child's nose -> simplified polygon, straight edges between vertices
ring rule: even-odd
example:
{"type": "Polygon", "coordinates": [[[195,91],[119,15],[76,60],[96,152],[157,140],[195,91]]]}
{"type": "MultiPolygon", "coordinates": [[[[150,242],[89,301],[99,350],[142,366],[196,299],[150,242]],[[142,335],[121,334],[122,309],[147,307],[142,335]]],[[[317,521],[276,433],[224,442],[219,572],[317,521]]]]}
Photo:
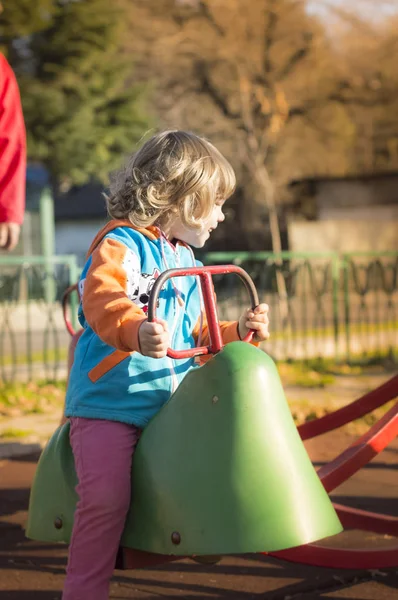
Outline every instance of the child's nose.
{"type": "Polygon", "coordinates": [[[220,211],[220,213],[218,217],[218,222],[223,222],[225,219],[225,215],[224,213],[220,211]]]}

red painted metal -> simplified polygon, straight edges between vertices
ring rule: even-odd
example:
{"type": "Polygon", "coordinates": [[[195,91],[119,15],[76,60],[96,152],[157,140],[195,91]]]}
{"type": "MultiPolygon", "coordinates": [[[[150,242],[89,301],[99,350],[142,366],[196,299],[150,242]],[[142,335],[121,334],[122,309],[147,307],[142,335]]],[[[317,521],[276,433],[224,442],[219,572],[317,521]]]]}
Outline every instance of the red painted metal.
{"type": "Polygon", "coordinates": [[[345,530],[351,529],[355,529],[364,531],[368,531],[382,535],[398,536],[398,517],[390,516],[362,510],[335,503],[333,503],[335,509],[345,530]]]}
{"type": "Polygon", "coordinates": [[[326,490],[331,491],[345,481],[386,447],[398,434],[398,402],[365,434],[357,440],[347,449],[327,465],[319,469],[318,474],[326,490]]]}
{"type": "Polygon", "coordinates": [[[217,312],[213,282],[210,273],[204,272],[201,278],[201,283],[206,314],[208,327],[209,328],[210,344],[209,349],[212,354],[218,353],[223,347],[223,343],[217,312]]]}
{"type": "MultiPolygon", "coordinates": [[[[390,409],[369,431],[342,453],[333,461],[318,471],[319,476],[327,491],[331,491],[346,480],[385,448],[396,436],[398,432],[398,404],[390,409]]],[[[332,568],[347,569],[376,569],[394,567],[398,566],[398,545],[392,548],[360,549],[349,549],[326,547],[314,544],[269,554],[276,558],[302,564],[332,568]]],[[[357,509],[334,503],[337,512],[345,529],[355,529],[377,533],[383,535],[398,536],[398,518],[357,509]]],[[[390,386],[382,387],[386,393],[390,386]]]]}
{"type": "Polygon", "coordinates": [[[364,549],[347,549],[326,547],[315,544],[310,544],[300,547],[269,554],[269,556],[296,563],[322,567],[342,569],[382,569],[398,566],[398,547],[383,549],[368,550],[364,549]]]}
{"type": "MultiPolygon", "coordinates": [[[[348,570],[357,569],[381,569],[395,567],[398,563],[398,547],[371,550],[361,549],[346,549],[321,546],[316,544],[309,544],[297,548],[271,553],[263,553],[261,554],[290,562],[322,567],[348,570]]],[[[118,562],[115,568],[124,569],[131,569],[146,568],[179,560],[193,557],[155,554],[124,548],[122,553],[122,557],[118,562]]]]}
{"type": "MultiPolygon", "coordinates": [[[[206,315],[209,329],[210,345],[184,350],[176,350],[169,348],[167,353],[171,358],[180,359],[216,353],[222,349],[223,345],[221,333],[218,319],[212,275],[235,273],[242,279],[250,295],[251,304],[253,308],[259,303],[256,289],[252,280],[244,270],[234,265],[216,266],[172,269],[162,274],[156,282],[152,291],[148,315],[149,320],[155,320],[155,311],[156,301],[161,288],[166,280],[172,277],[191,276],[199,276],[204,300],[206,315]]],[[[67,288],[62,299],[62,307],[65,324],[68,331],[72,337],[76,334],[68,314],[68,302],[70,294],[78,289],[76,284],[67,288]]],[[[247,342],[251,342],[254,334],[251,330],[245,337],[243,341],[247,342]]]]}
{"type": "MultiPolygon", "coordinates": [[[[169,348],[166,354],[172,358],[181,359],[203,355],[214,354],[220,351],[223,346],[222,338],[218,319],[212,275],[228,274],[233,273],[237,274],[242,280],[249,293],[252,309],[259,304],[257,292],[253,282],[246,272],[242,269],[234,265],[219,266],[181,268],[175,269],[171,269],[161,274],[153,286],[150,297],[148,308],[148,322],[156,321],[156,305],[159,294],[166,281],[172,277],[191,276],[199,277],[205,306],[206,317],[208,324],[210,341],[210,345],[184,350],[177,350],[169,348]]],[[[248,342],[252,340],[254,332],[249,332],[245,337],[243,341],[248,342]]]]}
{"type": "Polygon", "coordinates": [[[78,289],[77,284],[68,287],[65,291],[62,298],[62,307],[63,315],[67,331],[69,332],[71,336],[75,336],[76,332],[70,320],[68,312],[68,307],[69,297],[72,293],[78,289]]]}
{"type": "Polygon", "coordinates": [[[186,558],[186,556],[181,556],[157,554],[128,548],[122,548],[116,564],[116,568],[123,569],[133,569],[150,567],[161,564],[167,563],[186,558]]]}
{"type": "Polygon", "coordinates": [[[310,439],[340,427],[369,413],[389,401],[394,399],[398,394],[398,375],[396,375],[379,387],[366,394],[354,402],[323,417],[305,423],[299,426],[298,430],[302,439],[305,440],[310,439]]]}
{"type": "Polygon", "coordinates": [[[198,347],[187,350],[176,350],[169,348],[167,352],[167,356],[176,359],[181,359],[210,354],[210,346],[201,346],[203,347],[198,347]]]}

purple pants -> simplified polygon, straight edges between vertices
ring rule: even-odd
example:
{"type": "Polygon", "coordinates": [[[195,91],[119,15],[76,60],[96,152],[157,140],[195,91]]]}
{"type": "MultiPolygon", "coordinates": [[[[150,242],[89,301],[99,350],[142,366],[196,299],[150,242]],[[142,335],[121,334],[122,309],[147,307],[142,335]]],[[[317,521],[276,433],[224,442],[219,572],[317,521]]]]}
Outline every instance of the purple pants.
{"type": "Polygon", "coordinates": [[[141,430],[133,425],[103,420],[78,418],[71,418],[70,438],[79,482],[76,488],[79,498],[76,509],[68,559],[67,573],[62,600],[108,600],[110,580],[114,569],[117,551],[130,503],[131,483],[131,465],[133,453],[140,436],[141,430]]]}

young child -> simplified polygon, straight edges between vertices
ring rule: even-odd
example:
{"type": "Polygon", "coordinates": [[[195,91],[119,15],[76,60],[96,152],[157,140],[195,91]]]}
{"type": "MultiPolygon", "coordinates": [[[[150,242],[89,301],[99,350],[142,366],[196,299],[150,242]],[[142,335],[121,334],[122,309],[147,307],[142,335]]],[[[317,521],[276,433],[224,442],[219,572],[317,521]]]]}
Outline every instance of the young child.
{"type": "MultiPolygon", "coordinates": [[[[79,498],[75,514],[63,600],[106,600],[118,547],[130,501],[130,473],[133,454],[142,430],[167,401],[182,379],[195,364],[193,359],[173,360],[166,356],[167,348],[182,349],[207,344],[208,337],[199,288],[195,276],[168,280],[159,296],[156,323],[148,323],[146,315],[149,295],[157,276],[166,269],[196,266],[191,246],[202,248],[212,231],[224,220],[223,205],[235,188],[235,177],[232,167],[211,143],[191,133],[180,131],[167,131],[151,137],[133,156],[111,185],[107,205],[112,220],[98,233],[91,246],[79,284],[81,300],[79,317],[84,330],[77,344],[68,386],[65,414],[71,422],[70,436],[78,479],[77,491],[79,498]]],[[[220,323],[224,343],[242,339],[250,329],[255,330],[254,340],[259,342],[268,338],[268,307],[262,304],[244,312],[238,322],[220,323]]]]}

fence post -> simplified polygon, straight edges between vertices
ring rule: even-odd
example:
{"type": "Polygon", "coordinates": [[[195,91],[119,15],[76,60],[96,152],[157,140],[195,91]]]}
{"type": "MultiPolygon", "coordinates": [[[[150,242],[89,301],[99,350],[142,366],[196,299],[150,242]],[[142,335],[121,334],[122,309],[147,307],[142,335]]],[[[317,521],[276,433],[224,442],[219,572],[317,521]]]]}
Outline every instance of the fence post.
{"type": "Polygon", "coordinates": [[[340,280],[341,264],[340,257],[337,253],[332,259],[333,300],[333,328],[334,332],[335,352],[335,358],[338,362],[340,353],[339,350],[339,294],[340,280]]]}
{"type": "Polygon", "coordinates": [[[342,258],[343,262],[344,286],[344,296],[345,328],[346,350],[346,359],[348,363],[350,360],[350,302],[349,277],[349,258],[345,253],[342,258]]]}
{"type": "Polygon", "coordinates": [[[55,236],[54,207],[53,198],[49,188],[45,187],[41,193],[39,205],[40,221],[41,252],[45,260],[44,265],[45,278],[44,285],[45,300],[49,304],[55,301],[56,291],[56,286],[54,272],[54,265],[52,260],[55,253],[55,236]]]}
{"type": "MultiPolygon", "coordinates": [[[[70,298],[71,322],[74,329],[77,330],[78,326],[78,321],[77,314],[79,302],[77,293],[73,292],[70,298]]],[[[79,278],[79,269],[76,255],[74,255],[70,258],[69,269],[69,275],[70,279],[69,281],[69,285],[73,285],[77,283],[79,278]]]]}

